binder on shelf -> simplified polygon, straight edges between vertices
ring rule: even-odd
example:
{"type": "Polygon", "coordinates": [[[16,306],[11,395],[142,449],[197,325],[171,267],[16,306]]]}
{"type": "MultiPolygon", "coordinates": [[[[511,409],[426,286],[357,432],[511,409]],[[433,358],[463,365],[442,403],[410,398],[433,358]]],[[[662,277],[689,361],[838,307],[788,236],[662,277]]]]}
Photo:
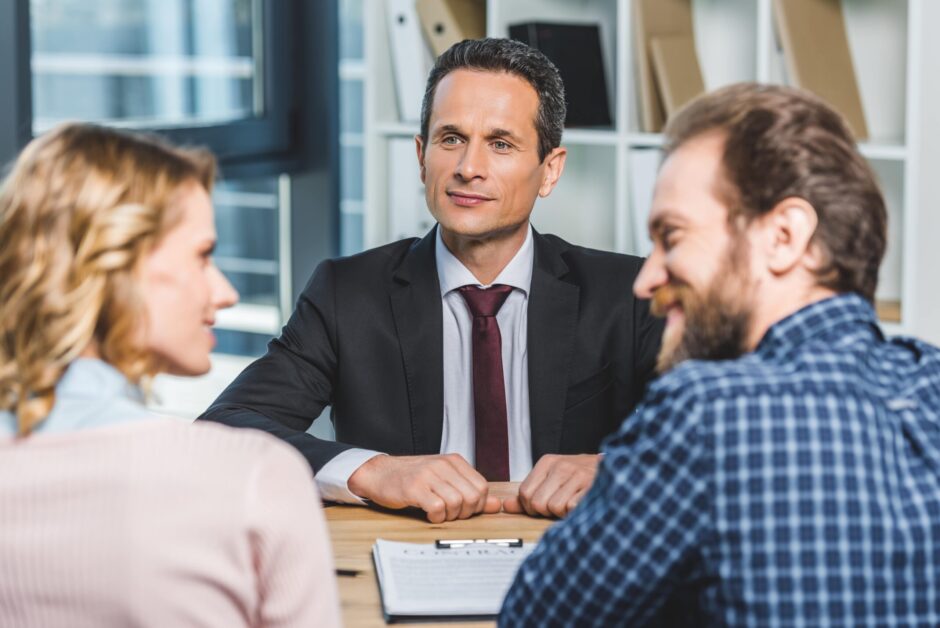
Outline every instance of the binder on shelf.
{"type": "Polygon", "coordinates": [[[388,168],[389,232],[393,240],[424,236],[434,224],[434,220],[427,209],[424,187],[420,180],[414,138],[395,137],[388,140],[388,168]]]}
{"type": "Polygon", "coordinates": [[[388,26],[389,42],[399,116],[401,122],[417,122],[420,118],[420,111],[427,75],[433,62],[422,37],[414,0],[386,0],[386,13],[388,26]]]}
{"type": "Polygon", "coordinates": [[[422,28],[435,57],[440,55],[454,44],[465,39],[479,39],[486,35],[486,0],[417,0],[416,7],[422,28]]]}
{"type": "Polygon", "coordinates": [[[780,41],[782,45],[788,76],[794,85],[811,91],[828,103],[846,119],[857,140],[861,141],[868,138],[868,130],[851,54],[841,2],[830,0],[774,0],[773,5],[775,20],[780,41]]]}
{"type": "Polygon", "coordinates": [[[650,50],[656,83],[662,101],[666,120],[685,104],[705,91],[704,83],[696,52],[694,39],[686,35],[656,36],[651,39],[650,50]]]}
{"type": "Polygon", "coordinates": [[[634,0],[634,49],[639,97],[640,129],[645,132],[660,132],[667,116],[662,97],[657,86],[651,51],[651,45],[653,38],[668,36],[684,36],[692,39],[694,51],[694,36],[691,4],[690,0],[634,0]]]}
{"type": "Polygon", "coordinates": [[[608,127],[612,125],[600,38],[600,27],[595,24],[571,24],[534,22],[509,25],[509,36],[541,51],[556,65],[564,83],[567,104],[566,127],[608,127]]]}

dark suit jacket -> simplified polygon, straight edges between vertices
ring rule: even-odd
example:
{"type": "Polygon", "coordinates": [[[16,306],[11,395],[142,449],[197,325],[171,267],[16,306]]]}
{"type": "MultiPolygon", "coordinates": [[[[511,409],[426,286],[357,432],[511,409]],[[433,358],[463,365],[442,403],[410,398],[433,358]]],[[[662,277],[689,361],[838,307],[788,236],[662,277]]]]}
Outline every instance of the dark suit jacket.
{"type": "MultiPolygon", "coordinates": [[[[442,337],[442,303],[435,259],[435,230],[422,239],[403,240],[347,258],[324,261],[314,272],[281,336],[270,343],[266,354],[244,370],[201,418],[235,426],[260,428],[290,442],[307,458],[315,472],[340,452],[355,446],[398,455],[440,454],[443,418],[442,337]],[[320,440],[304,432],[327,404],[331,406],[337,442],[320,440]]],[[[643,261],[639,258],[576,247],[554,236],[534,234],[534,266],[528,304],[528,371],[533,461],[547,453],[596,453],[602,439],[617,428],[641,398],[654,365],[662,329],[661,322],[648,313],[648,302],[635,299],[631,287],[643,261]]]]}

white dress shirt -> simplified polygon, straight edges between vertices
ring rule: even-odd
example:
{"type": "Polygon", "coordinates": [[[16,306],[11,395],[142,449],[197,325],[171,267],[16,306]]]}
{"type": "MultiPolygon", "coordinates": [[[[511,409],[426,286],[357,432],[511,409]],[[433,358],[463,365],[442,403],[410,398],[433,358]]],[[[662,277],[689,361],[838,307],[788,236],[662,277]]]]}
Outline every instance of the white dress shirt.
{"type": "MultiPolygon", "coordinates": [[[[442,299],[443,321],[443,426],[440,453],[458,453],[471,464],[475,465],[475,423],[472,374],[472,316],[458,288],[469,284],[488,289],[447,248],[437,228],[435,255],[442,299]]],[[[527,352],[527,306],[534,261],[532,230],[530,225],[523,245],[491,284],[510,285],[513,289],[496,315],[501,334],[503,370],[508,424],[510,476],[511,481],[522,481],[532,469],[527,352]]],[[[349,503],[365,503],[348,489],[348,478],[364,463],[381,452],[362,449],[351,449],[341,453],[324,465],[315,477],[323,499],[349,503]]]]}

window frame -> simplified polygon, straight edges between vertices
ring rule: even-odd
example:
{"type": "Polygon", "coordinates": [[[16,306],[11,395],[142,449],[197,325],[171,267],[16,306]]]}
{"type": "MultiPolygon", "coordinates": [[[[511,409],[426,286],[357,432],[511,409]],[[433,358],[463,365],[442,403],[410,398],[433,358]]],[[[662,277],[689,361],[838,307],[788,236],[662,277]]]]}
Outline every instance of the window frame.
{"type": "MultiPolygon", "coordinates": [[[[282,204],[282,273],[287,291],[282,297],[292,304],[298,298],[315,266],[323,259],[334,257],[339,253],[340,195],[338,36],[338,2],[299,0],[266,0],[266,5],[281,7],[269,23],[279,25],[280,32],[265,30],[265,42],[278,42],[276,51],[266,56],[265,66],[277,87],[272,87],[286,103],[286,126],[290,142],[286,148],[254,153],[249,150],[235,150],[241,140],[232,123],[202,128],[198,134],[185,135],[179,130],[149,129],[186,143],[203,145],[220,155],[221,174],[225,179],[290,174],[282,204]]],[[[11,163],[17,154],[32,138],[32,96],[29,0],[0,0],[0,84],[11,89],[0,89],[0,167],[11,163]]],[[[256,146],[250,135],[264,132],[260,128],[242,127],[249,141],[241,145],[242,149],[256,146]]]]}
{"type": "MultiPolygon", "coordinates": [[[[265,41],[278,43],[277,52],[265,55],[265,69],[287,104],[285,117],[289,145],[282,150],[230,150],[234,141],[234,149],[259,148],[250,135],[266,133],[258,125],[235,126],[231,123],[197,129],[148,129],[165,135],[174,141],[206,146],[219,156],[222,179],[278,176],[279,196],[278,219],[279,241],[279,306],[281,323],[285,322],[318,262],[339,255],[340,200],[340,180],[338,41],[338,2],[295,0],[265,0],[267,6],[281,6],[267,24],[279,24],[282,31],[265,31],[265,41]],[[250,141],[239,144],[244,134],[250,141]]],[[[32,138],[32,93],[29,0],[1,0],[0,5],[0,84],[8,88],[0,90],[0,170],[11,164],[18,153],[32,138]]]]}
{"type": "MultiPolygon", "coordinates": [[[[175,143],[205,146],[216,155],[224,175],[228,177],[261,176],[294,171],[301,167],[303,155],[298,128],[302,121],[295,78],[303,71],[294,52],[295,40],[300,34],[297,24],[309,17],[300,5],[302,0],[261,0],[262,32],[262,59],[264,111],[259,116],[214,124],[178,126],[146,126],[138,129],[162,134],[175,143]]],[[[0,90],[0,163],[7,163],[33,138],[30,0],[8,0],[0,3],[0,85],[11,86],[10,90],[0,90]]]]}

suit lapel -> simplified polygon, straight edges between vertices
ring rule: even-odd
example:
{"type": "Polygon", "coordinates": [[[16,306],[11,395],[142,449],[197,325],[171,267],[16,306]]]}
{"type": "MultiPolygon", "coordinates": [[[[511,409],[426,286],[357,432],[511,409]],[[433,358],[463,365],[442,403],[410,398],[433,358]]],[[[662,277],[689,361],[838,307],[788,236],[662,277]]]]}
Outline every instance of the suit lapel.
{"type": "Polygon", "coordinates": [[[533,462],[546,453],[560,451],[563,417],[569,365],[573,351],[579,306],[579,287],[561,280],[568,270],[558,251],[549,240],[534,232],[535,256],[528,306],[528,323],[527,342],[530,416],[533,462]]]}
{"type": "Polygon", "coordinates": [[[411,412],[412,437],[415,454],[437,454],[440,450],[443,420],[442,304],[435,257],[436,231],[432,231],[413,246],[395,272],[390,292],[391,305],[401,350],[411,412]]]}

